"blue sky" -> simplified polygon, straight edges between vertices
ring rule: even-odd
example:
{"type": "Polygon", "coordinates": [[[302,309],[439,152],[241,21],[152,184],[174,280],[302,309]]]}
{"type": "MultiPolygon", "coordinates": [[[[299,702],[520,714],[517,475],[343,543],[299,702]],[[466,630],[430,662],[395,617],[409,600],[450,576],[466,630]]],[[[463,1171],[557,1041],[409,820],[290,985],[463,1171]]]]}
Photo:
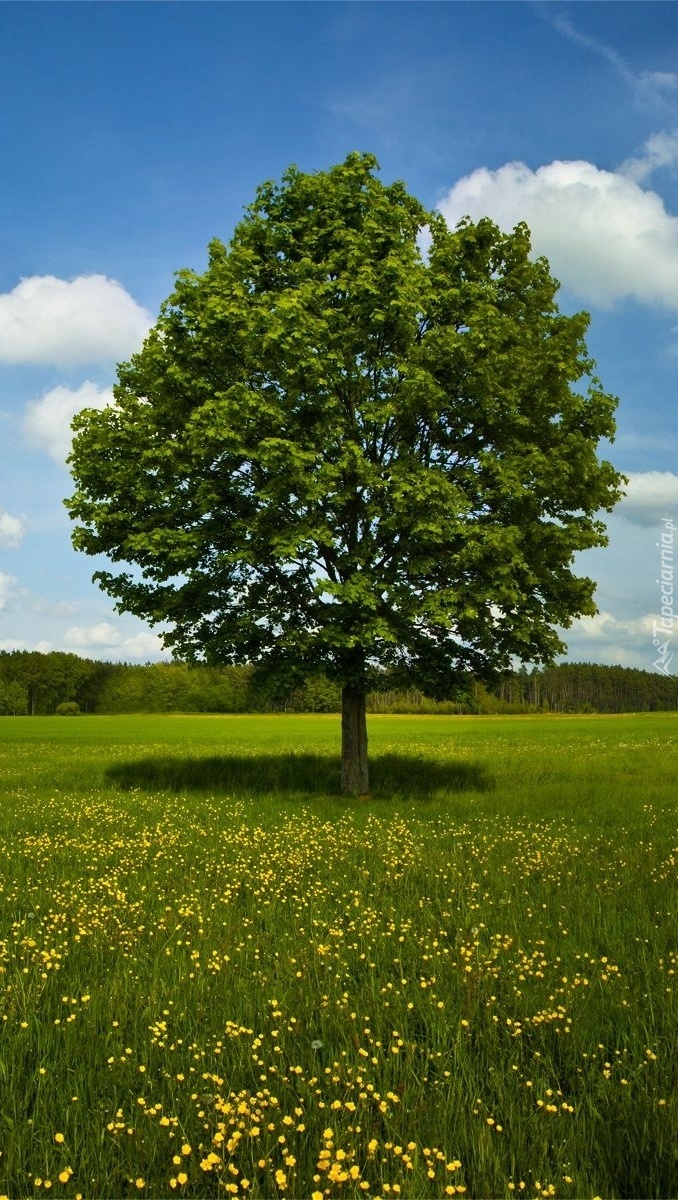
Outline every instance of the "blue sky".
{"type": "Polygon", "coordinates": [[[561,309],[592,313],[589,345],[605,388],[620,396],[617,441],[605,452],[630,478],[628,497],[609,520],[610,546],[580,558],[577,568],[597,579],[600,614],[565,632],[570,658],[654,668],[653,623],[660,617],[659,548],[664,519],[678,521],[678,6],[668,3],[451,2],[161,3],[1,3],[0,22],[0,648],[66,649],[89,656],[143,661],[163,656],[157,634],[130,616],[120,615],[90,581],[95,562],[74,552],[62,499],[71,491],[66,466],[70,418],[79,406],[106,403],[117,363],[135,352],[181,266],[202,270],[211,237],[227,240],[258,185],[293,162],[305,170],[325,169],[355,149],[376,153],[385,182],[399,177],[424,204],[441,209],[449,221],[488,214],[506,229],[524,218],[562,285],[561,309]]]}

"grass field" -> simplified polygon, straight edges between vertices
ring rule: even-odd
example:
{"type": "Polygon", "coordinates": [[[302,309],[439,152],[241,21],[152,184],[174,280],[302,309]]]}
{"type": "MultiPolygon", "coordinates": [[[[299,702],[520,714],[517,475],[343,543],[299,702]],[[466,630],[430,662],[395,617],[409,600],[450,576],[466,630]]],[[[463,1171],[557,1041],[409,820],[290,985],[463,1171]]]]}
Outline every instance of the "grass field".
{"type": "Polygon", "coordinates": [[[678,716],[500,718],[372,717],[373,795],[351,802],[340,797],[337,717],[228,717],[6,718],[0,726],[0,1196],[123,1197],[209,1196],[292,1197],[678,1197],[678,970],[677,833],[678,716]]]}

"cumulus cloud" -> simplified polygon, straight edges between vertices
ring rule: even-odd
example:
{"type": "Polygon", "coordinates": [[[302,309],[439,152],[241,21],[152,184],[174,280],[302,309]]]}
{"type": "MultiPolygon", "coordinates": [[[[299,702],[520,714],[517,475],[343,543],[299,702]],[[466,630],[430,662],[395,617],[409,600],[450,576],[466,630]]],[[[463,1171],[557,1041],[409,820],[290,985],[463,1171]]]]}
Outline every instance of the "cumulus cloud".
{"type": "Polygon", "coordinates": [[[108,362],[125,358],[138,349],[150,324],[150,316],[129,294],[120,283],[101,275],[78,276],[69,281],[50,276],[34,276],[22,279],[11,292],[0,294],[0,362],[16,364],[25,363],[69,366],[80,363],[108,362]]]}
{"type": "Polygon", "coordinates": [[[555,161],[534,171],[521,162],[508,163],[496,170],[479,168],[456,183],[438,206],[451,226],[467,215],[476,220],[487,215],[505,230],[524,220],[531,229],[535,253],[546,255],[557,278],[587,303],[604,307],[629,297],[639,302],[678,311],[678,218],[668,213],[659,194],[642,188],[630,173],[604,171],[588,161],[555,161]]]}
{"type": "Polygon", "coordinates": [[[13,516],[1,507],[0,509],[0,548],[10,549],[14,549],[18,548],[22,541],[25,530],[25,518],[13,516]]]}
{"type": "Polygon", "coordinates": [[[33,650],[42,653],[47,653],[53,649],[52,645],[49,641],[43,640],[35,642],[30,642],[20,638],[10,638],[6,639],[0,639],[0,651],[28,650],[33,650]]]}
{"type": "Polygon", "coordinates": [[[90,381],[86,381],[78,389],[58,386],[46,392],[41,398],[30,403],[27,408],[24,425],[25,431],[30,441],[48,452],[55,462],[62,465],[70,452],[72,438],[71,423],[73,416],[84,408],[102,409],[113,402],[112,389],[102,389],[90,381]]]}
{"type": "Polygon", "coordinates": [[[581,661],[605,663],[651,670],[656,653],[653,642],[657,617],[649,614],[629,619],[618,618],[608,611],[601,611],[596,616],[577,619],[569,629],[563,632],[562,636],[568,647],[568,658],[572,661],[581,661]]]}
{"type": "Polygon", "coordinates": [[[108,622],[101,622],[93,626],[73,626],[65,633],[65,640],[69,645],[83,649],[99,646],[116,646],[121,640],[120,635],[113,625],[108,622]]]}
{"type": "Polygon", "coordinates": [[[15,586],[17,582],[16,578],[10,575],[0,572],[0,610],[6,608],[13,594],[15,586]]]}
{"type": "Polygon", "coordinates": [[[657,619],[647,614],[637,618],[628,619],[618,618],[606,611],[602,611],[591,617],[582,617],[574,621],[569,634],[577,635],[581,638],[600,640],[610,643],[621,639],[632,644],[637,645],[653,634],[653,621],[657,619]]]}
{"type": "Polygon", "coordinates": [[[152,633],[144,632],[124,638],[121,643],[124,659],[155,660],[160,657],[167,658],[167,652],[160,637],[152,633]]]}
{"type": "Polygon", "coordinates": [[[669,471],[650,471],[646,472],[627,473],[626,495],[616,510],[618,515],[633,524],[647,527],[659,525],[664,518],[673,519],[678,525],[678,475],[669,471]]]}
{"type": "Polygon", "coordinates": [[[68,648],[80,652],[94,653],[98,656],[111,657],[122,660],[148,661],[163,656],[164,650],[161,637],[150,632],[144,631],[127,636],[111,623],[105,621],[89,626],[73,626],[65,632],[64,641],[68,648]]]}

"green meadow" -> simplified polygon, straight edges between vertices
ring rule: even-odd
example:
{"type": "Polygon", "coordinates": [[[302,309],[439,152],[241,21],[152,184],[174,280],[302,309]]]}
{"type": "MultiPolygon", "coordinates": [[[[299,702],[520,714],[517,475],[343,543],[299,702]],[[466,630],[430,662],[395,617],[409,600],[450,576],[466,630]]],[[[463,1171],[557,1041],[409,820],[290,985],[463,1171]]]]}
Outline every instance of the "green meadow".
{"type": "Polygon", "coordinates": [[[237,1197],[309,1199],[372,1197],[678,1197],[678,830],[678,714],[608,717],[371,717],[372,795],[351,801],[339,794],[339,718],[331,716],[5,718],[0,726],[0,1197],[237,1197]]]}

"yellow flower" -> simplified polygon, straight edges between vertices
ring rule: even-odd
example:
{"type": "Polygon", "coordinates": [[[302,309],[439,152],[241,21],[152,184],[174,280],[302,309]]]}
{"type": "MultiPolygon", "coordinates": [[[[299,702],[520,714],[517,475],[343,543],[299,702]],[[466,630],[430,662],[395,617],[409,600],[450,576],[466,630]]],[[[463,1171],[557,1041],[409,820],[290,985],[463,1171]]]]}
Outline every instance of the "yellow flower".
{"type": "Polygon", "coordinates": [[[59,1132],[54,1133],[54,1141],[58,1144],[64,1143],[65,1139],[64,1133],[59,1132]]]}

